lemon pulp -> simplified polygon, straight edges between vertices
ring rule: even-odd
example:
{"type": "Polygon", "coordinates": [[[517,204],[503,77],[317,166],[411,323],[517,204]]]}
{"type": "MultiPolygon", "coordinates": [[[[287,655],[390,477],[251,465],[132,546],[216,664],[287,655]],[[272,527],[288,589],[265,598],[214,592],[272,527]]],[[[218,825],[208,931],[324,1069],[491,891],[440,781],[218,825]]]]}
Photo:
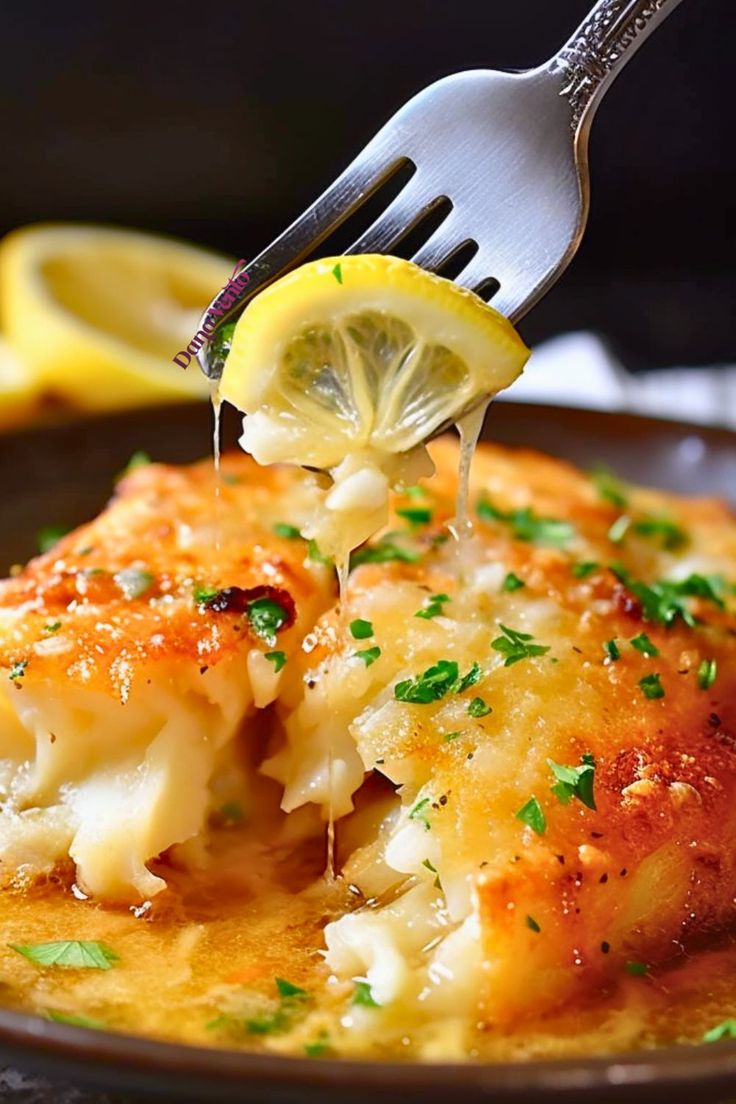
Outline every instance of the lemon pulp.
{"type": "Polygon", "coordinates": [[[339,561],[386,522],[389,487],[432,473],[424,443],[434,432],[510,384],[521,371],[529,352],[510,323],[475,295],[406,261],[383,255],[352,255],[309,262],[269,286],[255,298],[237,322],[219,393],[245,413],[242,445],[261,463],[288,462],[328,472],[333,485],[316,489],[315,521],[307,534],[339,561]]]}

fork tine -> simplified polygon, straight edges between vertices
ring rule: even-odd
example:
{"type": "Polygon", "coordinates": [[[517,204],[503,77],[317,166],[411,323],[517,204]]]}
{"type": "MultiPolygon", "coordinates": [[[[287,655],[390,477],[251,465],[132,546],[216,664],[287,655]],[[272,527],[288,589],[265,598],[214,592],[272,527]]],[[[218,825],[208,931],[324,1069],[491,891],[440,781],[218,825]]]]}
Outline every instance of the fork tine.
{"type": "Polygon", "coordinates": [[[387,253],[428,214],[436,207],[443,197],[432,195],[416,173],[381,214],[348,249],[347,253],[387,253]]]}
{"type": "Polygon", "coordinates": [[[457,209],[453,208],[444,221],[430,237],[415,253],[412,257],[413,262],[429,271],[435,271],[468,242],[467,231],[463,229],[457,209]]]}

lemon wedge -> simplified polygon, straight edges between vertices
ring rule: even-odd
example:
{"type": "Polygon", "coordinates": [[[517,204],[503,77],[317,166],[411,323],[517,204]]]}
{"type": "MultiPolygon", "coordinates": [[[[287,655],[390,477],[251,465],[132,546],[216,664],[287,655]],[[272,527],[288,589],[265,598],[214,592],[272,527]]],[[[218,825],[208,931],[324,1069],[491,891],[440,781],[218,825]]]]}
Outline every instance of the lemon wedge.
{"type": "Polygon", "coordinates": [[[29,415],[37,404],[39,396],[38,389],[31,374],[13,351],[6,341],[0,338],[0,428],[6,428],[15,425],[29,415]]]}
{"type": "Polygon", "coordinates": [[[37,224],[11,232],[0,244],[0,314],[5,335],[41,388],[67,398],[80,408],[93,410],[196,398],[207,393],[206,382],[194,362],[186,372],[172,358],[192,341],[203,309],[229,279],[233,263],[230,259],[172,239],[137,232],[97,226],[37,224]]]}
{"type": "Polygon", "coordinates": [[[322,503],[325,509],[311,532],[329,552],[342,556],[346,542],[353,547],[376,529],[385,517],[389,485],[413,480],[432,469],[423,443],[440,427],[506,387],[520,374],[529,352],[510,323],[474,294],[407,261],[384,255],[352,255],[311,261],[278,280],[255,297],[236,325],[220,386],[220,395],[245,413],[242,445],[262,464],[284,461],[328,471],[336,483],[322,503]]]}

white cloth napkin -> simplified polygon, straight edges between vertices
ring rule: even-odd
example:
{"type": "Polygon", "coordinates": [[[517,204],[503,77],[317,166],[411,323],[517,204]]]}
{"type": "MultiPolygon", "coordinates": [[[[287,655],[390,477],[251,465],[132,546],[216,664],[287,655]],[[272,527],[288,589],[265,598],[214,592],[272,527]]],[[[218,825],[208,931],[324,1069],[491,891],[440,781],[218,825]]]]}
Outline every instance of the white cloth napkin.
{"type": "Polygon", "coordinates": [[[577,332],[552,338],[535,349],[522,376],[502,397],[510,401],[533,402],[608,410],[620,410],[664,418],[736,428],[736,366],[701,368],[675,367],[632,376],[621,366],[602,340],[593,333],[577,332]]]}

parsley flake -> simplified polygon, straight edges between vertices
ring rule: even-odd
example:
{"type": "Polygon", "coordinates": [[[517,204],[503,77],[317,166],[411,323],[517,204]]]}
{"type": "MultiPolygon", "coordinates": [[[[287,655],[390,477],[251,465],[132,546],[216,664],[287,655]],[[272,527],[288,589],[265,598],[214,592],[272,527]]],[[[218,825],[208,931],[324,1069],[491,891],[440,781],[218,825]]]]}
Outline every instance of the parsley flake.
{"type": "Polygon", "coordinates": [[[476,505],[477,516],[483,521],[501,521],[510,525],[512,536],[519,540],[558,547],[567,544],[575,535],[574,527],[567,522],[557,519],[540,517],[529,507],[506,512],[499,510],[486,498],[481,498],[476,505]]]}
{"type": "Polygon", "coordinates": [[[39,553],[45,553],[51,550],[63,536],[70,532],[70,527],[62,525],[50,525],[42,528],[37,534],[37,545],[39,553]]]}
{"type": "Polygon", "coordinates": [[[444,613],[444,604],[451,600],[447,594],[438,594],[430,597],[426,600],[428,604],[422,609],[416,612],[413,616],[425,619],[431,619],[444,613]]]}
{"type": "Polygon", "coordinates": [[[378,1008],[380,1006],[373,996],[371,986],[367,981],[359,980],[354,981],[355,988],[351,1000],[351,1004],[365,1007],[378,1008]]]}
{"type": "Polygon", "coordinates": [[[698,685],[701,690],[709,690],[713,685],[717,676],[717,660],[714,658],[709,660],[704,659],[699,666],[698,671],[698,685]]]}
{"type": "Polygon", "coordinates": [[[509,572],[503,581],[501,588],[501,592],[513,592],[526,586],[526,584],[519,576],[512,572],[509,572]]]}
{"type": "Polygon", "coordinates": [[[660,675],[656,673],[652,673],[639,680],[638,685],[647,699],[652,700],[660,699],[665,697],[665,691],[661,684],[660,675]]]}
{"type": "Polygon", "coordinates": [[[441,882],[439,876],[437,869],[429,859],[424,859],[421,865],[435,875],[433,886],[439,890],[442,890],[441,882]]]}
{"type": "Polygon", "coordinates": [[[546,654],[551,647],[533,643],[533,634],[523,633],[498,623],[503,635],[491,641],[491,647],[505,657],[504,667],[508,667],[522,660],[546,654]]]}
{"type": "Polygon", "coordinates": [[[308,543],[307,556],[311,562],[330,567],[334,566],[334,562],[333,558],[327,555],[322,552],[314,539],[310,539],[308,543]]]}
{"type": "Polygon", "coordinates": [[[370,621],[362,619],[355,619],[349,624],[350,631],[354,639],[362,640],[369,638],[374,635],[373,625],[370,621]]]}
{"type": "Polygon", "coordinates": [[[21,660],[13,664],[9,673],[8,678],[12,681],[16,681],[24,677],[28,664],[29,660],[21,660]]]}
{"type": "Polygon", "coordinates": [[[106,1030],[106,1025],[104,1022],[94,1018],[78,1014],[64,1012],[56,1010],[48,1010],[46,1013],[47,1018],[53,1022],[65,1024],[70,1026],[81,1027],[93,1030],[106,1030]]]}
{"type": "Polygon", "coordinates": [[[292,540],[301,539],[302,535],[300,530],[296,526],[283,522],[279,522],[273,525],[273,532],[278,536],[284,539],[292,540]]]}
{"type": "Polygon", "coordinates": [[[48,634],[55,634],[61,627],[63,623],[59,620],[52,622],[50,622],[43,626],[43,631],[48,634]]]}
{"type": "Polygon", "coordinates": [[[655,657],[660,655],[659,649],[655,646],[646,633],[643,632],[630,640],[631,645],[647,657],[655,657]]]}
{"type": "Polygon", "coordinates": [[[476,661],[464,676],[459,676],[459,668],[456,662],[442,659],[414,679],[406,679],[396,684],[394,691],[396,700],[417,704],[429,704],[441,699],[450,693],[459,693],[478,682],[482,674],[480,666],[476,661]]]}
{"type": "Polygon", "coordinates": [[[431,509],[424,507],[401,507],[396,509],[397,514],[409,522],[412,527],[430,524],[432,517],[432,513],[431,509]]]}
{"type": "Polygon", "coordinates": [[[621,653],[616,640],[612,638],[603,644],[603,648],[608,658],[612,661],[616,661],[620,659],[621,653]]]}
{"type": "Polygon", "coordinates": [[[527,914],[525,920],[526,925],[532,932],[537,933],[541,933],[541,927],[533,916],[527,914]]]}
{"type": "Polygon", "coordinates": [[[687,533],[678,525],[666,517],[648,517],[635,521],[632,526],[633,531],[642,536],[649,537],[661,537],[662,547],[666,550],[675,550],[687,544],[689,539],[687,533]]]}
{"type": "Polygon", "coordinates": [[[705,1043],[712,1043],[727,1039],[732,1039],[736,1038],[736,1019],[726,1019],[703,1034],[702,1041],[705,1043]]]}
{"type": "Polygon", "coordinates": [[[200,605],[205,603],[216,596],[219,592],[218,588],[201,584],[195,584],[192,591],[195,604],[200,605]]]}
{"type": "Polygon", "coordinates": [[[536,796],[532,796],[515,814],[515,818],[521,821],[533,830],[536,834],[543,835],[546,830],[546,819],[542,808],[536,796]]]}
{"type": "Polygon", "coordinates": [[[443,743],[451,742],[459,738],[463,734],[461,730],[456,730],[451,732],[443,734],[443,743]]]}
{"type": "Polygon", "coordinates": [[[306,990],[280,977],[275,977],[275,983],[278,993],[281,998],[292,1000],[293,999],[307,999],[311,996],[306,990]]]}
{"type": "Polygon", "coordinates": [[[373,546],[365,545],[350,555],[350,570],[367,563],[375,563],[382,564],[392,562],[415,563],[420,560],[420,553],[403,547],[387,539],[383,539],[373,546]]]}
{"type": "Polygon", "coordinates": [[[591,473],[591,478],[600,497],[608,501],[618,509],[623,510],[628,506],[628,499],[626,493],[626,485],[609,469],[603,465],[597,465],[591,473]]]}
{"type": "Polygon", "coordinates": [[[304,1051],[307,1056],[312,1057],[318,1057],[330,1052],[330,1045],[329,1036],[326,1030],[322,1030],[315,1041],[304,1044],[304,1051]]]}
{"type": "Polygon", "coordinates": [[[119,478],[121,478],[128,475],[137,469],[151,464],[152,460],[149,454],[143,450],[137,450],[132,453],[119,478]]]}
{"type": "Polygon", "coordinates": [[[103,970],[110,970],[115,962],[119,961],[119,956],[106,944],[94,941],[77,941],[71,940],[32,944],[8,944],[11,948],[37,965],[45,967],[54,966],[69,968],[91,968],[103,970]]]}
{"type": "Polygon", "coordinates": [[[579,578],[585,578],[598,569],[599,565],[597,562],[591,561],[585,561],[573,564],[571,570],[574,577],[579,578]]]}
{"type": "Polygon", "coordinates": [[[284,652],[279,650],[264,653],[264,658],[273,664],[275,673],[281,672],[287,661],[287,658],[284,652]]]}
{"type": "Polygon", "coordinates": [[[723,580],[718,576],[705,576],[695,573],[680,581],[662,580],[648,584],[633,579],[625,567],[619,564],[611,564],[610,569],[616,578],[640,601],[644,617],[649,621],[660,622],[668,627],[672,626],[679,617],[690,627],[695,627],[696,621],[685,602],[685,597],[697,597],[711,602],[719,608],[725,608],[721,595],[723,580]]]}
{"type": "Polygon", "coordinates": [[[332,269],[331,272],[338,284],[342,285],[343,283],[342,268],[341,263],[337,263],[332,269]]]}
{"type": "Polygon", "coordinates": [[[492,707],[488,705],[482,697],[477,696],[468,704],[468,714],[474,718],[480,718],[486,716],[492,712],[492,707]]]}
{"type": "Polygon", "coordinates": [[[431,825],[428,819],[428,808],[431,804],[431,800],[428,796],[416,802],[410,810],[408,814],[408,819],[421,823],[426,831],[431,830],[431,825]]]}
{"type": "Polygon", "coordinates": [[[276,634],[289,618],[287,612],[277,601],[265,597],[256,599],[248,604],[247,615],[254,633],[265,640],[267,644],[272,645],[276,643],[276,634]]]}
{"type": "Polygon", "coordinates": [[[353,657],[356,658],[362,659],[366,667],[370,666],[381,656],[381,648],[377,646],[373,646],[366,649],[359,650],[353,653],[353,657]]]}
{"type": "Polygon", "coordinates": [[[626,972],[633,976],[647,976],[650,967],[644,963],[636,961],[628,961],[625,965],[626,972]]]}
{"type": "Polygon", "coordinates": [[[581,758],[581,766],[573,767],[557,763],[551,759],[547,759],[547,763],[557,781],[551,788],[552,792],[563,805],[567,805],[575,797],[592,810],[596,810],[596,806],[593,791],[596,766],[594,756],[585,753],[581,758]]]}

